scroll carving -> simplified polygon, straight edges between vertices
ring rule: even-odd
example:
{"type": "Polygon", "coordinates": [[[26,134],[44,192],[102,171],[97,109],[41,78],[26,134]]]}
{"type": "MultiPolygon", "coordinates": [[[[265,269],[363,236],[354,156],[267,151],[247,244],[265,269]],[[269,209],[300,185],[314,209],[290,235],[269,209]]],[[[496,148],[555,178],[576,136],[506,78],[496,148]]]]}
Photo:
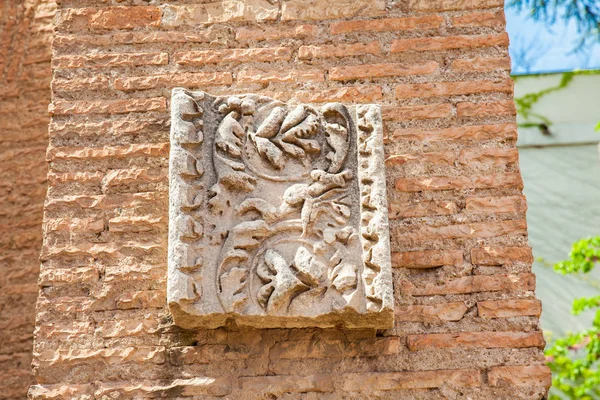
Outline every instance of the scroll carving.
{"type": "Polygon", "coordinates": [[[168,301],[176,323],[184,327],[218,327],[233,319],[238,323],[260,327],[346,326],[385,328],[393,322],[393,308],[381,118],[379,106],[345,106],[336,102],[320,106],[303,105],[290,106],[266,97],[255,95],[215,97],[203,93],[174,89],[172,103],[168,301]]]}

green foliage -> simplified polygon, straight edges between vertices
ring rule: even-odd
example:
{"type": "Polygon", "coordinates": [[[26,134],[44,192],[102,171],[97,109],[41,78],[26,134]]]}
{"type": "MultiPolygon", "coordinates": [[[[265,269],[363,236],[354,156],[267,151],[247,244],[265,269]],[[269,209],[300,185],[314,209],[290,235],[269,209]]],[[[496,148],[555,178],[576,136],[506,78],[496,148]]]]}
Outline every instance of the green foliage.
{"type": "MultiPolygon", "coordinates": [[[[557,400],[566,398],[572,400],[590,400],[597,399],[600,395],[600,372],[599,368],[600,354],[600,295],[587,298],[579,298],[574,300],[572,308],[573,314],[577,315],[586,310],[597,310],[590,329],[575,333],[569,333],[566,337],[558,339],[546,351],[548,364],[553,373],[553,389],[559,393],[550,395],[550,400],[557,400]]],[[[559,273],[566,274],[589,273],[600,260],[600,236],[580,240],[573,244],[568,260],[557,263],[554,268],[559,273]]]]}

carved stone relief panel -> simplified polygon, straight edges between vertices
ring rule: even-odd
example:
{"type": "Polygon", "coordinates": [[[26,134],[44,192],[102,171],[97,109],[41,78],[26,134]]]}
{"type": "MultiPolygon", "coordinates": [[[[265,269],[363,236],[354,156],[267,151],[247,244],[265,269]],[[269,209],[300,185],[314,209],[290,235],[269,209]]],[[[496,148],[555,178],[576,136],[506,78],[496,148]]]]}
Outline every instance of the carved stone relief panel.
{"type": "Polygon", "coordinates": [[[285,104],[270,98],[253,94],[221,97],[175,88],[172,98],[168,280],[168,302],[176,324],[185,328],[222,326],[230,319],[241,325],[260,327],[329,327],[333,326],[387,328],[393,325],[393,300],[381,117],[380,107],[375,105],[345,106],[336,102],[319,106],[285,104]]]}

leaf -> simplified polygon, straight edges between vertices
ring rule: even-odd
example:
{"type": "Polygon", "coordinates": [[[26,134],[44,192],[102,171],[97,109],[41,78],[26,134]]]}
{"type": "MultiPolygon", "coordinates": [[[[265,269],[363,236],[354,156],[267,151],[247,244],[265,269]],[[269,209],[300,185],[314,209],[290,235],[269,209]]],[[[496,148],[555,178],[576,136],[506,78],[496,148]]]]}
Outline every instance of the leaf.
{"type": "Polygon", "coordinates": [[[332,286],[342,293],[352,289],[356,289],[357,285],[356,266],[349,264],[340,264],[334,268],[331,274],[332,286]]]}
{"type": "Polygon", "coordinates": [[[285,163],[282,155],[282,151],[277,147],[269,140],[261,137],[253,137],[253,140],[260,155],[266,158],[268,161],[274,168],[279,169],[283,168],[285,163]]]}
{"type": "Polygon", "coordinates": [[[312,286],[317,286],[322,278],[325,266],[314,257],[304,246],[300,246],[296,252],[294,260],[294,266],[301,280],[305,283],[312,286]]]}
{"type": "Polygon", "coordinates": [[[278,134],[285,116],[285,110],[281,107],[275,107],[269,115],[263,122],[258,129],[256,133],[256,137],[267,138],[272,138],[278,134]]]}

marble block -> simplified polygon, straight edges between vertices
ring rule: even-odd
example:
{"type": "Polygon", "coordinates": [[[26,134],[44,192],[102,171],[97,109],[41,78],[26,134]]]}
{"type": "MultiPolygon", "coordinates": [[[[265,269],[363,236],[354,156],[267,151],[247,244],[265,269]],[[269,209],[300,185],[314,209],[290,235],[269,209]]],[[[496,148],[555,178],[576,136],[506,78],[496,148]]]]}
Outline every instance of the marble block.
{"type": "Polygon", "coordinates": [[[349,328],[390,328],[393,324],[393,298],[381,111],[378,105],[290,105],[259,95],[212,96],[203,92],[174,89],[172,96],[168,278],[168,303],[176,325],[186,328],[216,328],[229,322],[261,328],[324,327],[343,326],[349,328]]]}

